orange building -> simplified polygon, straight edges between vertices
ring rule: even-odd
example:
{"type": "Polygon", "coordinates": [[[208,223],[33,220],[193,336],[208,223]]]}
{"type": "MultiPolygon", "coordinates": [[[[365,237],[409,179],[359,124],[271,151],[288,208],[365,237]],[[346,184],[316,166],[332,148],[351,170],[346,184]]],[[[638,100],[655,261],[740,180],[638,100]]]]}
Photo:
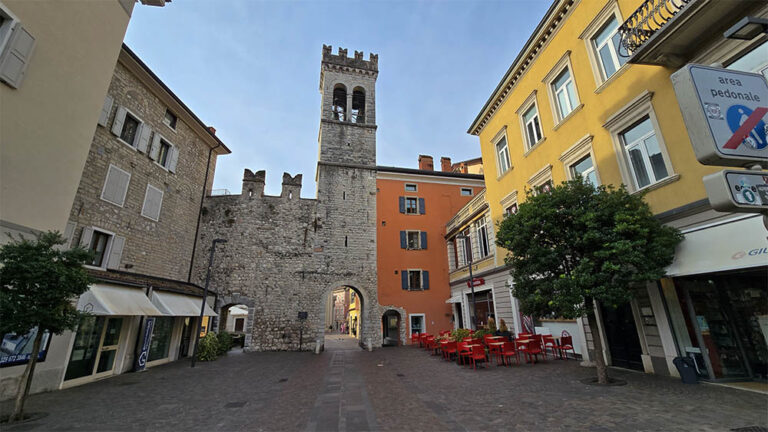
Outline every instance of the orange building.
{"type": "Polygon", "coordinates": [[[432,157],[421,155],[419,159],[419,169],[377,166],[377,238],[378,300],[381,307],[384,344],[394,345],[408,343],[410,334],[418,332],[436,333],[440,331],[453,329],[451,306],[445,302],[450,298],[450,291],[445,227],[448,221],[470,200],[484,188],[483,175],[455,172],[449,158],[442,158],[439,172],[434,170],[432,157]]]}

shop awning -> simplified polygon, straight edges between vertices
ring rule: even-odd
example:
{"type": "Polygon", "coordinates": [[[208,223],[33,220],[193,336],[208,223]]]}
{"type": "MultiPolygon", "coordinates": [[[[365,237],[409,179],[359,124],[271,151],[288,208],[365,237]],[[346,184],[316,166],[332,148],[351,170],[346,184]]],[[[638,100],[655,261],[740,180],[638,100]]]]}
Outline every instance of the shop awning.
{"type": "MultiPolygon", "coordinates": [[[[154,291],[152,297],[152,302],[164,315],[171,316],[199,316],[202,298],[182,294],[159,291],[154,291]]],[[[204,314],[206,316],[218,316],[206,303],[204,314]]]]}
{"type": "Polygon", "coordinates": [[[766,240],[767,233],[760,215],[756,215],[683,231],[685,239],[676,248],[674,261],[666,270],[668,276],[680,276],[715,272],[764,266],[768,263],[768,244],[766,240]]]}
{"type": "Polygon", "coordinates": [[[446,300],[446,303],[461,303],[461,295],[456,295],[446,300]]]}
{"type": "Polygon", "coordinates": [[[82,294],[79,299],[77,305],[78,310],[98,315],[137,316],[159,316],[164,314],[154,306],[147,297],[143,289],[120,286],[98,284],[90,285],[89,290],[82,294]]]}

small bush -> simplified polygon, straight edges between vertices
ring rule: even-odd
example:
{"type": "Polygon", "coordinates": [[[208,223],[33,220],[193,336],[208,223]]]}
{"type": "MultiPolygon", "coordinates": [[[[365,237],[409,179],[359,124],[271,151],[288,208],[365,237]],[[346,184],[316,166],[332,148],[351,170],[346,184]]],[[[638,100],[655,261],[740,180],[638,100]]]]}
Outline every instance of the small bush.
{"type": "Polygon", "coordinates": [[[459,342],[470,335],[471,331],[467,329],[454,329],[451,333],[451,337],[454,341],[459,342]]]}
{"type": "Polygon", "coordinates": [[[215,361],[219,354],[219,348],[220,344],[216,333],[208,332],[199,342],[198,356],[198,360],[203,361],[215,361]]]}
{"type": "Polygon", "coordinates": [[[227,332],[219,332],[218,335],[218,342],[219,348],[218,355],[224,355],[232,348],[233,344],[233,338],[231,334],[227,332]]]}

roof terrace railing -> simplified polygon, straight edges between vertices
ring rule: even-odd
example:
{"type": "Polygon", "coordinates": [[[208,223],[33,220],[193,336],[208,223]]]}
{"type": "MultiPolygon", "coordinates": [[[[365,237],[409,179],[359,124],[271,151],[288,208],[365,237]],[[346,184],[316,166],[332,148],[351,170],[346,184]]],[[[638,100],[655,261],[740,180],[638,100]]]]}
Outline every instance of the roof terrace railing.
{"type": "Polygon", "coordinates": [[[619,28],[622,46],[631,55],[647,41],[690,2],[695,0],[645,0],[639,8],[632,13],[629,17],[619,28]]]}

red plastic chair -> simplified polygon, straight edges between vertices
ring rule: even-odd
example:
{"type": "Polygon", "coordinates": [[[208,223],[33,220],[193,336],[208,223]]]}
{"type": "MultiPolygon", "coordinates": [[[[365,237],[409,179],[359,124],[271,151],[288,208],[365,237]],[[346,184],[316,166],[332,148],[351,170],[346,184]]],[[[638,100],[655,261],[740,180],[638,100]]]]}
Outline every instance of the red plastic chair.
{"type": "Polygon", "coordinates": [[[418,344],[420,339],[420,333],[416,332],[417,333],[413,333],[411,337],[411,344],[414,345],[418,344]]]}
{"type": "Polygon", "coordinates": [[[486,353],[484,347],[475,345],[470,348],[472,348],[470,356],[471,361],[474,369],[476,369],[476,365],[478,361],[485,362],[487,361],[486,357],[486,353]]]}
{"type": "MultiPolygon", "coordinates": [[[[514,357],[516,362],[519,366],[519,359],[518,352],[515,350],[514,343],[510,342],[504,342],[504,344],[501,348],[500,352],[498,354],[502,360],[502,364],[507,365],[507,359],[514,357]]],[[[497,367],[498,365],[498,358],[497,360],[497,367]]],[[[511,365],[511,361],[509,364],[511,365]]]]}
{"type": "Polygon", "coordinates": [[[421,333],[419,337],[419,346],[423,348],[425,347],[427,337],[431,336],[430,334],[426,333],[421,333]]]}
{"type": "Polygon", "coordinates": [[[441,348],[443,356],[445,360],[450,361],[453,354],[457,354],[457,342],[447,342],[442,344],[441,348]]]}
{"type": "Polygon", "coordinates": [[[459,342],[457,345],[459,361],[459,363],[463,365],[464,363],[465,358],[469,361],[468,357],[471,353],[471,350],[468,345],[469,345],[468,342],[459,342]]]}
{"type": "Polygon", "coordinates": [[[575,350],[573,346],[572,336],[564,329],[561,336],[560,345],[557,345],[557,348],[560,352],[561,357],[567,359],[567,351],[569,350],[573,352],[573,356],[575,360],[575,350]]]}
{"type": "Polygon", "coordinates": [[[543,343],[542,348],[545,359],[546,357],[547,349],[551,350],[553,360],[556,356],[556,351],[559,349],[554,339],[551,335],[543,335],[542,343],[543,343]]]}
{"type": "Polygon", "coordinates": [[[528,342],[517,342],[517,350],[524,354],[527,362],[528,361],[534,364],[537,356],[542,354],[540,346],[535,340],[528,342]]]}

